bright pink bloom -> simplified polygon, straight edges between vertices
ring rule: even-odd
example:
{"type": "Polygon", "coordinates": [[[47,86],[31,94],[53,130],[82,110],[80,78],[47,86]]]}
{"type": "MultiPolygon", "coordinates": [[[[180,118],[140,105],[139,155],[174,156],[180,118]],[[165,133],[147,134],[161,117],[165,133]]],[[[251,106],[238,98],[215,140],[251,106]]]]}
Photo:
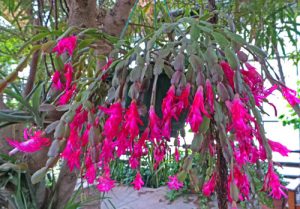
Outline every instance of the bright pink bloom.
{"type": "Polygon", "coordinates": [[[158,168],[158,167],[165,157],[166,151],[166,146],[164,142],[163,141],[158,144],[155,144],[154,149],[154,156],[155,162],[154,167],[155,169],[158,168]]]}
{"type": "Polygon", "coordinates": [[[227,62],[223,61],[221,62],[220,63],[220,64],[227,79],[229,84],[234,91],[234,73],[233,68],[232,70],[230,66],[227,62]]]}
{"type": "Polygon", "coordinates": [[[72,97],[76,89],[76,85],[75,84],[72,86],[73,87],[65,91],[63,95],[60,97],[58,101],[59,105],[64,105],[70,102],[70,100],[72,97]]]}
{"type": "Polygon", "coordinates": [[[268,142],[272,150],[272,151],[280,153],[283,156],[288,156],[288,154],[290,151],[288,148],[283,145],[279,143],[274,141],[268,140],[268,142]]]}
{"type": "Polygon", "coordinates": [[[210,80],[207,79],[206,82],[206,94],[207,100],[212,114],[214,111],[214,94],[212,85],[210,81],[210,80]]]}
{"type": "Polygon", "coordinates": [[[178,147],[176,147],[175,150],[174,157],[176,162],[179,162],[180,156],[178,149],[178,147]]]}
{"type": "Polygon", "coordinates": [[[202,191],[203,195],[208,197],[209,196],[214,192],[216,184],[216,173],[214,172],[210,179],[206,182],[203,184],[202,191]]]}
{"type": "Polygon", "coordinates": [[[131,140],[138,136],[139,132],[139,125],[143,125],[142,119],[141,121],[138,111],[137,106],[135,99],[134,101],[133,99],[124,117],[125,120],[124,125],[125,130],[128,131],[131,140]]]}
{"type": "Polygon", "coordinates": [[[96,179],[96,169],[94,163],[93,163],[90,155],[89,153],[85,160],[85,164],[86,170],[85,177],[87,181],[89,184],[93,184],[95,179],[96,179]]]}
{"type": "Polygon", "coordinates": [[[53,49],[53,52],[57,52],[57,55],[60,55],[64,53],[64,52],[68,52],[68,53],[71,57],[73,54],[74,49],[76,48],[77,37],[75,36],[69,36],[71,37],[62,38],[53,49]]]}
{"type": "Polygon", "coordinates": [[[277,85],[273,85],[271,88],[267,89],[264,88],[264,81],[262,77],[256,70],[253,66],[248,63],[246,63],[247,70],[241,70],[242,75],[244,80],[249,87],[250,88],[255,100],[257,106],[261,106],[264,99],[266,99],[273,91],[277,89],[277,85]]]}
{"type": "Polygon", "coordinates": [[[194,100],[190,109],[190,111],[187,117],[186,122],[190,124],[191,128],[194,133],[197,133],[202,122],[203,118],[201,113],[202,113],[208,117],[210,117],[210,116],[206,110],[204,105],[203,90],[202,86],[199,86],[195,95],[194,100]]]}
{"type": "Polygon", "coordinates": [[[183,110],[189,107],[189,102],[188,97],[189,97],[191,85],[188,83],[187,83],[181,94],[181,95],[176,98],[176,102],[174,106],[175,115],[174,116],[174,117],[177,121],[179,117],[183,110]]]}
{"type": "Polygon", "coordinates": [[[73,68],[71,64],[69,62],[67,65],[66,63],[64,67],[65,75],[64,73],[66,80],[66,87],[67,89],[71,87],[71,85],[73,77],[73,68]]]}
{"type": "MultiPolygon", "coordinates": [[[[236,166],[234,166],[234,170],[232,171],[228,177],[228,191],[231,191],[230,190],[231,183],[234,183],[237,187],[239,190],[239,199],[242,201],[249,198],[250,190],[250,184],[247,175],[241,172],[239,168],[236,166]],[[233,174],[232,173],[233,171],[233,174]],[[233,179],[232,177],[233,176],[233,179]]],[[[228,194],[230,202],[232,199],[231,195],[230,197],[230,192],[228,194]]]]}
{"type": "Polygon", "coordinates": [[[300,98],[297,97],[297,92],[289,88],[285,87],[281,87],[282,89],[282,93],[285,98],[291,106],[295,106],[296,104],[300,104],[300,98]]]}
{"type": "Polygon", "coordinates": [[[63,90],[63,88],[64,88],[62,83],[60,79],[60,73],[59,71],[55,71],[52,77],[52,80],[53,84],[52,84],[55,89],[59,90],[63,90]]]}
{"type": "Polygon", "coordinates": [[[144,183],[140,174],[140,172],[137,172],[136,176],[133,182],[131,183],[134,185],[134,189],[136,190],[140,190],[141,188],[144,184],[144,183]]]}
{"type": "Polygon", "coordinates": [[[287,198],[286,192],[283,191],[287,188],[282,185],[281,184],[278,176],[274,171],[272,162],[271,164],[270,162],[266,176],[265,174],[264,182],[262,190],[265,191],[270,192],[269,195],[276,199],[280,199],[283,197],[287,198]]]}
{"type": "Polygon", "coordinates": [[[109,108],[101,107],[98,108],[110,116],[106,119],[103,129],[103,135],[110,139],[111,139],[115,138],[118,134],[119,132],[119,128],[122,121],[123,116],[122,112],[124,111],[120,102],[115,102],[117,103],[112,104],[109,108]]]}
{"type": "Polygon", "coordinates": [[[41,150],[43,147],[48,146],[49,146],[51,141],[50,140],[49,138],[44,137],[44,133],[41,131],[35,131],[32,136],[29,132],[28,134],[28,129],[25,129],[24,131],[24,135],[25,141],[20,142],[16,140],[7,139],[7,141],[12,147],[16,148],[9,152],[10,156],[18,151],[27,152],[32,153],[30,152],[35,152],[41,150]]]}
{"type": "Polygon", "coordinates": [[[155,140],[153,139],[161,139],[161,120],[157,115],[155,112],[155,110],[154,106],[151,105],[149,111],[149,120],[150,136],[150,140],[153,141],[155,140]]]}
{"type": "Polygon", "coordinates": [[[129,165],[131,169],[137,169],[139,167],[140,163],[140,162],[139,158],[135,157],[136,156],[131,156],[129,159],[129,165]]]}
{"type": "Polygon", "coordinates": [[[229,110],[231,114],[232,120],[231,118],[232,123],[229,127],[229,129],[234,129],[237,139],[239,140],[247,138],[252,138],[251,136],[252,132],[252,128],[249,123],[251,121],[253,121],[253,119],[251,115],[250,115],[242,102],[239,98],[235,97],[233,101],[232,102],[226,101],[226,105],[229,110]]]}
{"type": "Polygon", "coordinates": [[[72,172],[75,167],[79,169],[80,167],[80,163],[81,147],[77,148],[73,147],[70,140],[67,143],[66,147],[62,153],[61,152],[61,157],[65,159],[66,160],[70,170],[72,172]]]}
{"type": "Polygon", "coordinates": [[[105,176],[101,176],[98,178],[98,182],[97,189],[101,192],[107,192],[111,190],[111,189],[115,187],[115,181],[111,179],[108,175],[103,175],[105,176]]]}
{"type": "Polygon", "coordinates": [[[169,181],[168,184],[167,182],[169,189],[174,190],[178,190],[182,188],[183,187],[183,183],[179,181],[177,176],[176,175],[174,176],[169,176],[168,179],[169,177],[169,181]]]}
{"type": "Polygon", "coordinates": [[[176,103],[175,87],[173,84],[169,89],[164,99],[163,98],[162,107],[163,120],[162,125],[163,123],[162,135],[167,138],[170,138],[171,134],[171,122],[173,117],[176,117],[174,109],[175,101],[176,103]]]}

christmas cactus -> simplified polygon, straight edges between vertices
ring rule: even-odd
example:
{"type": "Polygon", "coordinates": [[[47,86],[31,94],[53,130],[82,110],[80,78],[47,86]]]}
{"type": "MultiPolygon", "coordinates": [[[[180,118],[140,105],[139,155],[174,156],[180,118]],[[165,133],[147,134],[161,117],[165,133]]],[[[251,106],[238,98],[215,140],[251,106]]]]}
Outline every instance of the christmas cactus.
{"type": "MultiPolygon", "coordinates": [[[[50,168],[54,167],[59,159],[64,159],[71,171],[77,170],[82,178],[89,184],[95,184],[100,192],[109,192],[117,183],[111,177],[110,163],[124,156],[128,156],[128,164],[132,170],[136,170],[136,176],[132,184],[137,191],[145,184],[140,172],[141,159],[152,156],[154,169],[159,168],[172,144],[170,139],[175,138],[175,161],[179,161],[178,145],[183,144],[187,127],[192,132],[194,137],[190,146],[186,148],[190,150],[184,158],[179,172],[169,177],[168,187],[172,190],[180,190],[184,185],[184,180],[189,176],[196,181],[192,184],[195,190],[202,190],[203,195],[210,196],[216,191],[219,197],[234,203],[250,199],[252,179],[248,171],[248,167],[263,161],[268,162],[268,169],[264,176],[262,190],[274,198],[286,197],[286,190],[275,173],[272,158],[272,152],[277,152],[284,156],[290,151],[282,145],[266,137],[262,122],[263,104],[271,105],[276,115],[276,106],[268,101],[268,96],[275,90],[281,91],[288,102],[293,106],[298,105],[300,101],[294,91],[273,78],[270,86],[265,85],[265,78],[270,78],[269,65],[264,52],[256,46],[252,45],[230,30],[208,22],[191,18],[183,18],[176,22],[163,24],[162,27],[133,44],[122,42],[116,43],[115,49],[106,57],[105,62],[98,63],[97,50],[94,46],[99,38],[113,42],[113,38],[94,29],[88,29],[81,31],[77,28],[71,28],[56,41],[50,41],[39,46],[46,56],[53,54],[54,65],[56,69],[48,86],[50,90],[38,110],[32,110],[35,115],[34,127],[24,130],[24,140],[6,139],[13,148],[10,154],[18,152],[37,152],[44,148],[48,149],[48,162],[32,176],[32,182],[36,183],[41,180],[50,168]],[[196,176],[192,159],[197,152],[203,158],[198,167],[205,167],[206,171],[196,176]],[[42,122],[41,117],[49,124],[42,122]],[[259,71],[255,66],[260,66],[259,71]]],[[[1,90],[14,79],[8,77],[0,86],[1,90]]]]}

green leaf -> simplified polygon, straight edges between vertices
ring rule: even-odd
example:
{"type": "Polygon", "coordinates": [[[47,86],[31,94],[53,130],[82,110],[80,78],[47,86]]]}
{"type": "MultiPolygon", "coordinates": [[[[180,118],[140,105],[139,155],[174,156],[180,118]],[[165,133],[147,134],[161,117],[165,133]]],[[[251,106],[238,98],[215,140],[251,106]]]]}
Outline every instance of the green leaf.
{"type": "Polygon", "coordinates": [[[266,58],[267,56],[267,55],[263,50],[258,47],[254,45],[249,45],[247,46],[249,50],[253,52],[258,56],[262,58],[266,58]]]}
{"type": "Polygon", "coordinates": [[[36,89],[32,95],[32,108],[36,111],[38,111],[40,105],[42,93],[43,87],[43,83],[40,83],[38,84],[36,89]]]}
{"type": "Polygon", "coordinates": [[[220,33],[216,32],[213,32],[212,35],[218,44],[223,48],[228,47],[230,43],[225,36],[220,33]]]}
{"type": "Polygon", "coordinates": [[[240,64],[238,59],[235,53],[230,47],[226,47],[225,50],[225,55],[232,69],[234,69],[236,71],[240,69],[240,64]]]}
{"type": "Polygon", "coordinates": [[[189,58],[189,63],[190,63],[192,67],[195,72],[200,71],[202,68],[203,63],[200,57],[199,57],[195,55],[191,54],[189,58]]]}

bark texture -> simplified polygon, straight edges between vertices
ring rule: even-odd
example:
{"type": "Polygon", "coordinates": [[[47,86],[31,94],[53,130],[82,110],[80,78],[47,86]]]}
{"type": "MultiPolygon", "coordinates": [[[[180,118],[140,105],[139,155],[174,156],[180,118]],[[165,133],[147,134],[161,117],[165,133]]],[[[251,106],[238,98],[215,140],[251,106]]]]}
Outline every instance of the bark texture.
{"type": "Polygon", "coordinates": [[[88,28],[92,27],[96,27],[97,8],[96,1],[97,0],[68,0],[69,14],[68,25],[71,26],[84,27],[88,28]]]}

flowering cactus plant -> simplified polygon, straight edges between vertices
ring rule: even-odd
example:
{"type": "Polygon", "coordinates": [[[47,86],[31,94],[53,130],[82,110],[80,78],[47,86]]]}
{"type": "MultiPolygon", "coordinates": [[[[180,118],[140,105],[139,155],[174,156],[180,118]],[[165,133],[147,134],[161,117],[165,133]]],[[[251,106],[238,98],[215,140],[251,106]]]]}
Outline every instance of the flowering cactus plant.
{"type": "Polygon", "coordinates": [[[285,157],[290,150],[280,144],[266,138],[261,117],[263,102],[273,106],[276,114],[276,106],[268,102],[268,96],[278,89],[291,105],[298,105],[300,101],[295,92],[274,79],[274,85],[267,87],[264,81],[268,73],[267,62],[264,52],[257,47],[245,42],[241,37],[228,30],[203,21],[197,21],[191,18],[184,18],[175,23],[164,24],[161,28],[132,46],[118,44],[119,48],[111,53],[101,69],[93,69],[89,63],[93,61],[93,53],[87,54],[82,47],[88,34],[81,33],[60,39],[49,53],[56,53],[56,70],[53,75],[50,87],[52,91],[40,108],[46,112],[55,110],[62,112],[62,116],[45,128],[41,126],[24,131],[25,141],[20,142],[9,139],[9,144],[14,147],[12,154],[18,151],[27,152],[35,152],[49,145],[48,160],[44,168],[38,171],[32,178],[45,174],[60,158],[65,160],[71,170],[78,169],[82,177],[90,184],[96,184],[100,192],[108,192],[115,186],[115,182],[111,177],[110,163],[123,156],[128,156],[128,163],[131,169],[136,170],[136,176],[132,184],[137,191],[145,184],[139,171],[141,158],[154,155],[154,168],[158,169],[171,145],[170,141],[173,136],[176,142],[174,160],[179,161],[178,147],[183,141],[186,125],[194,135],[189,154],[183,158],[180,172],[169,177],[168,187],[173,190],[182,189],[185,176],[193,175],[192,160],[194,153],[200,153],[203,158],[203,163],[210,162],[209,169],[201,176],[196,177],[204,180],[203,185],[194,185],[195,188],[201,186],[204,196],[211,196],[218,185],[225,182],[227,198],[231,202],[248,200],[251,190],[251,177],[247,172],[247,166],[266,160],[269,166],[265,176],[262,190],[275,198],[286,196],[285,191],[273,169],[272,152],[278,152],[285,157]],[[248,54],[262,69],[262,75],[248,60],[248,54]]]}

